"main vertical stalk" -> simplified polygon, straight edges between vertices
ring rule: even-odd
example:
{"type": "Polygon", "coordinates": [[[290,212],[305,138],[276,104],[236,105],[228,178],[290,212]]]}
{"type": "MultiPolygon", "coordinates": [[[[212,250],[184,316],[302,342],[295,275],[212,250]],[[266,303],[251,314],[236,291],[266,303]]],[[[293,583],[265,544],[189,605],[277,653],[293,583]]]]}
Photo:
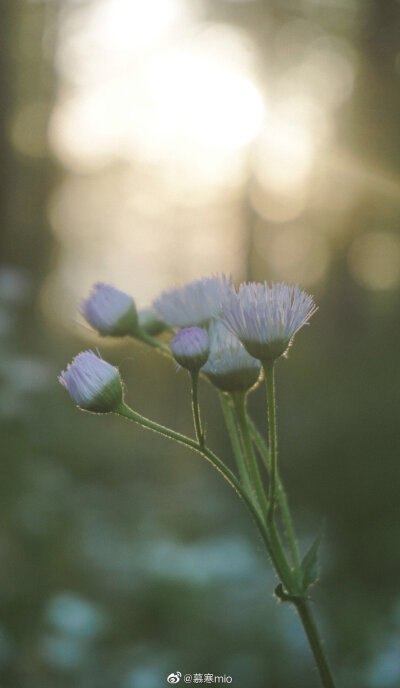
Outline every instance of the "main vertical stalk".
{"type": "MultiPolygon", "coordinates": [[[[252,443],[248,421],[246,405],[246,395],[243,393],[233,393],[232,396],[235,406],[241,435],[249,470],[250,479],[258,502],[265,518],[267,518],[269,511],[269,506],[265,493],[252,443]]],[[[295,583],[295,577],[287,560],[286,554],[284,550],[274,521],[272,520],[267,524],[272,550],[272,557],[284,585],[290,590],[295,583]]]]}
{"type": "Polygon", "coordinates": [[[326,688],[335,688],[335,685],[329,664],[322,644],[321,639],[309,606],[305,599],[300,599],[295,605],[298,612],[310,645],[321,679],[322,685],[326,688]]]}
{"type": "MultiPolygon", "coordinates": [[[[287,496],[278,471],[277,480],[277,497],[291,553],[294,566],[297,572],[300,570],[300,561],[294,528],[292,520],[287,496]]],[[[252,438],[266,468],[269,474],[270,466],[270,459],[267,447],[261,434],[252,420],[248,418],[249,427],[252,438]]]]}
{"type": "Polygon", "coordinates": [[[268,521],[273,522],[276,503],[276,496],[277,474],[278,470],[277,465],[277,438],[276,415],[275,387],[274,372],[274,362],[263,364],[266,386],[268,414],[268,430],[269,442],[270,464],[269,503],[268,521]]]}
{"type": "MultiPolygon", "coordinates": [[[[277,495],[277,486],[279,479],[277,460],[277,437],[276,414],[275,386],[274,375],[274,362],[263,363],[266,383],[268,411],[268,419],[270,466],[269,510],[267,518],[267,524],[272,535],[275,531],[275,506],[277,495]]],[[[295,595],[292,600],[298,612],[310,645],[320,676],[322,684],[324,688],[335,688],[334,682],[317,627],[306,599],[303,595],[295,595]]]]}

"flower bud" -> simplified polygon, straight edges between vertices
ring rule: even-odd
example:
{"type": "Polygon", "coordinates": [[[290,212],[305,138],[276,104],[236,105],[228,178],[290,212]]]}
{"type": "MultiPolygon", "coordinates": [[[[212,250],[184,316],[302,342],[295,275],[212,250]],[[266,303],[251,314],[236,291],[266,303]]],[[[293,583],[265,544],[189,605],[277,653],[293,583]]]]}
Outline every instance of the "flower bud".
{"type": "Polygon", "coordinates": [[[207,362],[201,370],[207,376],[211,383],[223,392],[247,392],[256,385],[260,377],[261,363],[247,352],[239,340],[219,321],[211,320],[209,332],[210,344],[210,354],[207,362]]]}
{"type": "Polygon", "coordinates": [[[118,370],[113,366],[89,350],[78,354],[58,378],[61,385],[65,387],[73,400],[81,408],[90,412],[106,413],[115,411],[123,399],[123,393],[122,382],[118,370]]]}
{"type": "Polygon", "coordinates": [[[156,336],[160,334],[166,330],[167,326],[159,317],[153,308],[147,308],[139,311],[138,316],[138,320],[140,328],[147,334],[151,336],[156,336]]]}
{"type": "Polygon", "coordinates": [[[215,275],[190,282],[181,287],[172,288],[163,292],[153,303],[155,309],[170,326],[178,328],[186,328],[191,326],[206,327],[211,319],[218,316],[222,304],[228,296],[231,288],[231,278],[224,275],[219,276],[215,275]]]}
{"type": "Polygon", "coordinates": [[[175,337],[171,340],[170,345],[173,356],[179,365],[193,373],[198,372],[202,366],[206,363],[209,355],[209,345],[208,334],[204,329],[197,327],[190,327],[179,330],[175,337]]]}
{"type": "Polygon", "coordinates": [[[90,325],[103,336],[124,336],[126,335],[135,336],[138,326],[138,317],[134,300],[131,296],[117,289],[112,286],[101,283],[96,283],[88,299],[84,300],[81,305],[81,312],[90,325]]]}

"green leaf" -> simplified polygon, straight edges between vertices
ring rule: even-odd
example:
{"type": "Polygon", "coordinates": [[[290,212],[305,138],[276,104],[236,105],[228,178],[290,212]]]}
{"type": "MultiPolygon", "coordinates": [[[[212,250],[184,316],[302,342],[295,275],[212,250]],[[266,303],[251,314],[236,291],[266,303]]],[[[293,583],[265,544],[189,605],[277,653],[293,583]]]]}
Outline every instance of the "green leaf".
{"type": "Polygon", "coordinates": [[[322,526],[317,536],[304,557],[301,564],[303,589],[305,593],[309,586],[316,582],[318,575],[318,554],[323,535],[324,526],[322,526]]]}

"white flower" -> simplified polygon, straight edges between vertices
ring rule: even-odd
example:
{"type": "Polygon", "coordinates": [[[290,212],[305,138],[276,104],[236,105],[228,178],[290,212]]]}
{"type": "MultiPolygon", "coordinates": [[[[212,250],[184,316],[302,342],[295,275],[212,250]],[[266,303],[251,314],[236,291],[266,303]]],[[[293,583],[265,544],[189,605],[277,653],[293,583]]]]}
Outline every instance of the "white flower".
{"type": "Polygon", "coordinates": [[[310,318],[316,310],[313,298],[297,286],[289,286],[283,283],[269,285],[265,283],[257,283],[253,282],[241,284],[237,293],[232,287],[228,299],[223,303],[221,311],[221,320],[240,340],[251,355],[265,362],[274,360],[286,352],[294,335],[310,318]]]}
{"type": "Polygon", "coordinates": [[[174,288],[165,291],[154,301],[153,305],[165,321],[174,327],[206,326],[210,319],[218,316],[222,304],[226,298],[231,287],[231,279],[222,275],[201,279],[188,283],[182,287],[174,288]]]}
{"type": "Polygon", "coordinates": [[[261,364],[247,352],[239,340],[220,322],[213,320],[210,324],[209,332],[210,344],[210,354],[207,363],[203,366],[202,370],[216,387],[224,392],[247,391],[256,384],[260,374],[261,364]]]}
{"type": "Polygon", "coordinates": [[[77,355],[58,378],[61,385],[65,387],[73,400],[82,409],[94,412],[113,412],[122,401],[123,392],[121,379],[117,368],[102,359],[92,351],[85,351],[77,355]]]}
{"type": "Polygon", "coordinates": [[[209,355],[209,340],[207,332],[203,329],[195,326],[179,330],[170,343],[170,347],[173,355],[178,364],[183,367],[192,372],[198,372],[201,367],[206,363],[209,355]]]}
{"type": "Polygon", "coordinates": [[[92,327],[102,335],[120,336],[131,335],[135,335],[137,329],[138,321],[135,303],[131,296],[119,290],[112,286],[101,283],[98,283],[93,286],[93,290],[90,296],[81,303],[80,309],[83,315],[92,327]]]}

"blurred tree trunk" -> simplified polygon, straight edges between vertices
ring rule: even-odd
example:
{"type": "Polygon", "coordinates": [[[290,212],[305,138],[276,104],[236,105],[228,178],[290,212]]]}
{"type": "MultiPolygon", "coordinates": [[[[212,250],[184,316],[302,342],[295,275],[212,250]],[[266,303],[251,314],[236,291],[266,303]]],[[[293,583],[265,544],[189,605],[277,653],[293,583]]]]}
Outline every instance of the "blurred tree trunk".
{"type": "Polygon", "coordinates": [[[12,100],[12,77],[10,67],[10,39],[13,13],[12,8],[12,0],[7,1],[3,0],[1,13],[2,17],[0,24],[0,243],[0,256],[3,261],[5,257],[6,234],[8,223],[9,199],[11,187],[10,181],[13,175],[13,157],[7,132],[12,100]]]}
{"type": "Polygon", "coordinates": [[[52,66],[52,39],[54,23],[55,4],[43,2],[29,3],[22,0],[3,0],[1,5],[0,40],[0,116],[1,120],[0,151],[0,262],[28,270],[34,284],[29,305],[33,305],[48,263],[52,242],[46,217],[47,201],[55,170],[45,145],[28,148],[18,144],[14,135],[16,118],[20,117],[19,133],[25,140],[34,141],[35,135],[45,143],[48,114],[52,104],[55,81],[52,66]]]}

